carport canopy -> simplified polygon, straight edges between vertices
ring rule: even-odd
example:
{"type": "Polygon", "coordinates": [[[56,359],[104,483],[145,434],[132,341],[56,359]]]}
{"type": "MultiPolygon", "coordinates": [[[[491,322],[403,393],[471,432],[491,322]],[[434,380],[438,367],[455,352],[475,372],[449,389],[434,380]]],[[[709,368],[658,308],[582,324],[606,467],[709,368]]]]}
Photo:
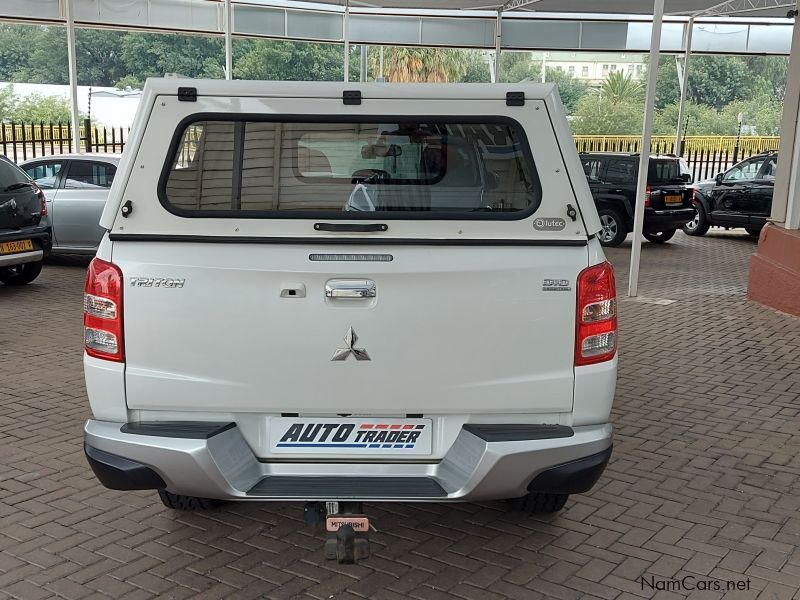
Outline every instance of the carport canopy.
{"type": "MultiPolygon", "coordinates": [[[[67,31],[74,145],[78,149],[77,75],[75,53],[75,27],[107,27],[225,35],[226,77],[232,78],[232,40],[234,35],[343,42],[345,82],[348,78],[350,44],[454,46],[495,49],[495,75],[499,70],[499,60],[502,50],[547,49],[547,44],[557,44],[557,49],[571,51],[601,50],[643,51],[644,28],[648,29],[650,61],[656,63],[662,50],[684,54],[679,120],[681,124],[687,89],[689,59],[696,22],[737,26],[739,36],[729,48],[710,46],[705,51],[720,53],[786,53],[785,46],[790,46],[790,56],[800,53],[800,39],[790,20],[796,13],[796,0],[553,0],[329,0],[325,2],[305,0],[164,0],[130,0],[122,4],[89,0],[4,0],[0,9],[0,20],[66,25],[67,31]],[[573,32],[573,37],[547,31],[573,32]],[[668,33],[665,45],[662,41],[662,32],[668,33]],[[754,27],[770,28],[759,33],[754,27]]],[[[772,218],[788,228],[800,229],[800,193],[789,202],[789,189],[794,190],[798,159],[794,150],[797,131],[800,70],[795,59],[790,62],[783,119],[781,153],[792,158],[790,168],[781,168],[776,182],[772,218]]],[[[647,172],[649,156],[643,151],[640,157],[628,295],[637,296],[647,172]]],[[[657,69],[648,70],[641,148],[649,148],[652,131],[657,69]]]]}

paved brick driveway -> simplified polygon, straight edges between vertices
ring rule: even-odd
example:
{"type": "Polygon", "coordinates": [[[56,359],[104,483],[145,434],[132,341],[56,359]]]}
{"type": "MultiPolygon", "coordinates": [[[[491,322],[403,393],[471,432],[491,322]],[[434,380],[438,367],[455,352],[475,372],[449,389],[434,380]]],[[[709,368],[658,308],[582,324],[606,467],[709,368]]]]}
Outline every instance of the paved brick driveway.
{"type": "MultiPolygon", "coordinates": [[[[694,585],[716,580],[750,583],[750,590],[725,597],[800,598],[800,322],[745,301],[747,259],[755,244],[743,235],[717,233],[700,240],[679,235],[665,247],[644,244],[642,295],[677,301],[665,306],[623,301],[621,370],[614,416],[616,446],[612,464],[592,494],[572,498],[561,515],[538,519],[507,513],[503,504],[370,506],[369,511],[380,532],[373,535],[375,556],[358,566],[342,566],[322,560],[322,537],[303,527],[299,504],[240,504],[204,513],[183,514],[165,509],[151,492],[123,493],[105,490],[92,478],[81,451],[81,423],[89,414],[83,398],[80,309],[84,263],[63,260],[48,266],[39,281],[25,289],[0,288],[0,598],[152,598],[470,598],[719,598],[723,592],[658,592],[642,587],[641,576],[663,585],[689,574],[694,585]]],[[[628,245],[608,253],[618,269],[620,291],[625,291],[628,245]]]]}

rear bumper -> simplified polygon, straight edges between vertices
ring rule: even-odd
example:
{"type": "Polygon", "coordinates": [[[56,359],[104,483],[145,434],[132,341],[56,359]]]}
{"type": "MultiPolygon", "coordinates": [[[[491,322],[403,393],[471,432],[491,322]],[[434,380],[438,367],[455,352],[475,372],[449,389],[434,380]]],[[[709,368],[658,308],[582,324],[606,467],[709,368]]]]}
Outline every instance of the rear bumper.
{"type": "Polygon", "coordinates": [[[694,218],[695,212],[694,208],[682,208],[670,210],[649,210],[645,212],[644,221],[644,232],[651,233],[656,233],[668,230],[678,229],[694,218]]]}
{"type": "Polygon", "coordinates": [[[41,261],[45,256],[49,254],[52,248],[52,237],[49,227],[38,227],[28,229],[4,231],[0,233],[0,242],[9,242],[30,239],[33,243],[34,249],[31,251],[5,255],[0,255],[0,267],[4,267],[33,262],[41,261]]]}
{"type": "Polygon", "coordinates": [[[231,500],[334,500],[339,499],[377,501],[467,501],[516,498],[530,491],[577,493],[588,491],[599,477],[611,456],[612,428],[610,424],[570,428],[561,426],[466,425],[461,431],[452,447],[441,461],[433,463],[319,463],[259,462],[233,423],[191,423],[147,425],[128,424],[89,420],[86,424],[84,434],[87,459],[101,483],[113,489],[166,489],[177,494],[231,500]]]}
{"type": "Polygon", "coordinates": [[[0,267],[4,267],[40,261],[44,258],[44,254],[42,250],[35,250],[33,251],[23,252],[7,255],[0,255],[0,267]]]}

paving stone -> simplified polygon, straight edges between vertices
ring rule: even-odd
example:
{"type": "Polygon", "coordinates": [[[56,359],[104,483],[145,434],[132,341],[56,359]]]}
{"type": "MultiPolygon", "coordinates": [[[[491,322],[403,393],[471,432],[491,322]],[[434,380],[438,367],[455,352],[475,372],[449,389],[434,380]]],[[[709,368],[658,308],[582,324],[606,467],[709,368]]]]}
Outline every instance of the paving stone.
{"type": "Polygon", "coordinates": [[[800,321],[745,300],[748,261],[756,246],[744,233],[712,231],[704,238],[690,238],[679,232],[668,245],[643,244],[641,295],[677,300],[667,307],[625,300],[630,241],[606,253],[616,268],[620,303],[620,371],[614,410],[615,448],[611,464],[590,494],[572,497],[561,515],[538,518],[509,514],[502,502],[473,505],[366,505],[379,531],[373,537],[373,558],[353,567],[323,561],[321,535],[304,527],[299,503],[234,504],[206,514],[183,514],[163,508],[154,492],[111,492],[98,484],[82,456],[81,425],[90,416],[81,371],[81,297],[86,260],[63,258],[51,261],[32,285],[0,289],[0,598],[276,598],[423,598],[602,599],[679,598],[693,595],[642,591],[640,577],[667,579],[684,575],[751,581],[751,589],[725,598],[800,598],[800,448],[795,439],[800,426],[800,321]]]}

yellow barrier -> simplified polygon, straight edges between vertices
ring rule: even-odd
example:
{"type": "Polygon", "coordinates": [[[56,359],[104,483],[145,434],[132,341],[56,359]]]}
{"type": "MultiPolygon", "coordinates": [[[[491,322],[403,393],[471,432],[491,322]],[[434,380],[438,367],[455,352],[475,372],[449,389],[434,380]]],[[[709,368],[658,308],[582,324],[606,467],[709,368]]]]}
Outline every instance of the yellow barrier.
{"type": "MultiPolygon", "coordinates": [[[[574,137],[578,151],[606,151],[637,152],[639,148],[640,136],[620,136],[582,135],[574,137]]],[[[716,153],[733,152],[737,140],[737,136],[687,136],[684,140],[684,156],[695,152],[716,153]]],[[[780,137],[754,136],[742,136],[739,140],[739,156],[778,149],[780,137]]],[[[675,136],[652,136],[652,150],[662,152],[674,152],[675,136]]]]}

